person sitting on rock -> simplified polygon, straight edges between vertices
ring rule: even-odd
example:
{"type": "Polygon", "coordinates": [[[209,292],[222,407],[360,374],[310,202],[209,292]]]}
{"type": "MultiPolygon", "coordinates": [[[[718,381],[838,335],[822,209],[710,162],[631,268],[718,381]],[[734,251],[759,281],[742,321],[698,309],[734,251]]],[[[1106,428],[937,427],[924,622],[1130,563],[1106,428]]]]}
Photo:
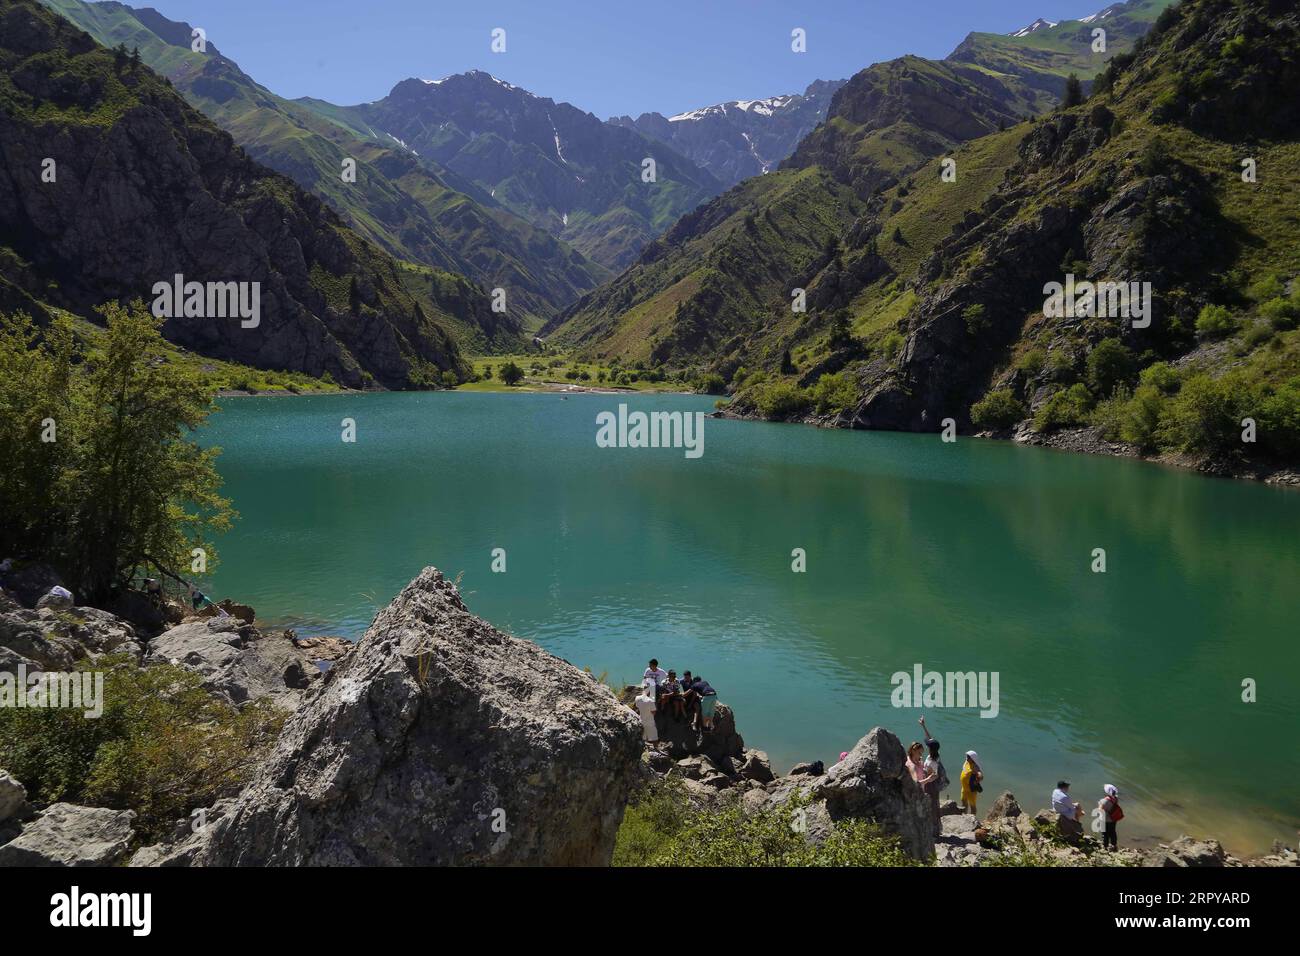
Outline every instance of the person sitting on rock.
{"type": "Polygon", "coordinates": [[[983,775],[977,752],[972,750],[965,753],[966,758],[960,775],[961,797],[961,803],[964,810],[968,810],[971,815],[977,815],[976,805],[978,793],[982,792],[982,783],[983,775]]]}
{"type": "Polygon", "coordinates": [[[1082,836],[1081,807],[1079,803],[1071,800],[1068,792],[1070,785],[1068,781],[1060,780],[1052,794],[1052,808],[1058,813],[1058,827],[1063,837],[1070,843],[1077,843],[1082,836]]]}
{"type": "Polygon", "coordinates": [[[668,674],[660,668],[658,660],[653,658],[649,660],[649,665],[643,674],[643,679],[649,679],[653,681],[655,688],[655,695],[657,699],[660,692],[661,685],[668,679],[668,674]]]}
{"type": "Polygon", "coordinates": [[[686,707],[680,684],[676,676],[675,670],[669,669],[668,678],[660,688],[659,707],[666,710],[673,720],[680,723],[686,718],[686,707]]]}
{"type": "Polygon", "coordinates": [[[717,692],[700,676],[696,676],[692,685],[692,689],[698,698],[699,702],[699,711],[703,731],[711,731],[713,727],[713,722],[717,700],[717,692]]]}
{"type": "Polygon", "coordinates": [[[686,715],[692,728],[697,725],[700,706],[699,696],[694,689],[694,678],[688,669],[679,682],[681,693],[686,715]]]}

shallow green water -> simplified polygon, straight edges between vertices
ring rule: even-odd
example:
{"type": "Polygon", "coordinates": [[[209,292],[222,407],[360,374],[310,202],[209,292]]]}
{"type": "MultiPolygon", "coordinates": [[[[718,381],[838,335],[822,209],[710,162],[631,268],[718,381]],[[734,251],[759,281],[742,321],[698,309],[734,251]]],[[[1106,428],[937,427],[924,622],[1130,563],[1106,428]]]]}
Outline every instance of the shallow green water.
{"type": "Polygon", "coordinates": [[[212,593],[252,603],[262,618],[296,624],[300,633],[362,634],[372,615],[426,564],[459,575],[471,611],[615,682],[638,679],[648,657],[705,675],[734,709],[747,744],[767,750],[781,771],[799,759],[834,760],[873,725],[885,725],[907,741],[918,737],[917,710],[891,706],[891,674],[914,670],[998,672],[1000,713],[988,720],[972,709],[926,709],[954,782],[965,749],[979,750],[987,777],[984,804],[1009,787],[1029,812],[1047,805],[1054,782],[1064,775],[1085,807],[1094,807],[1104,783],[1116,783],[1127,801],[1120,841],[1183,831],[1215,835],[1242,852],[1262,849],[1275,837],[1294,845],[1300,821],[1300,625],[1300,494],[1115,459],[1070,455],[985,441],[707,420],[703,458],[689,460],[680,449],[598,449],[595,416],[625,400],[633,409],[710,409],[713,401],[700,397],[440,393],[228,399],[205,437],[224,448],[219,466],[242,520],[222,541],[212,593]],[[1242,703],[1242,678],[1258,681],[1258,703],[1242,703]],[[506,549],[507,573],[491,573],[492,549],[506,549]],[[339,440],[344,417],[356,420],[356,444],[339,440]],[[1094,548],[1106,549],[1107,573],[1091,572],[1094,548]],[[794,547],[807,552],[806,573],[790,570],[794,547]]]}

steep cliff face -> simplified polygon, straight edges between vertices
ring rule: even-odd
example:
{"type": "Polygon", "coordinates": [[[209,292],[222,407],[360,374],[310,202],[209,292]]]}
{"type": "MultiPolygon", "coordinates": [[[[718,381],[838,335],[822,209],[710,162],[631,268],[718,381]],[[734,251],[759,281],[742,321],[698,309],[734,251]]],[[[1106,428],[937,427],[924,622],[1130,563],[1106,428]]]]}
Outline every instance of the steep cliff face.
{"type": "Polygon", "coordinates": [[[175,317],[163,329],[170,340],[213,357],[259,366],[331,375],[344,385],[401,388],[438,383],[442,372],[465,373],[464,363],[439,317],[449,322],[453,312],[488,311],[488,298],[460,276],[429,271],[429,282],[413,295],[398,264],[347,229],[332,210],[288,180],[257,165],[147,68],[111,51],[32,1],[4,0],[0,5],[0,157],[0,277],[38,300],[85,314],[104,300],[154,299],[154,286],[182,274],[186,282],[259,283],[259,322],[250,328],[237,317],[175,317]]]}
{"type": "Polygon", "coordinates": [[[256,777],[195,848],[185,850],[188,862],[219,865],[608,865],[628,794],[637,777],[642,747],[638,720],[596,679],[532,644],[506,635],[469,613],[453,584],[428,567],[377,618],[360,642],[294,716],[256,777]]]}

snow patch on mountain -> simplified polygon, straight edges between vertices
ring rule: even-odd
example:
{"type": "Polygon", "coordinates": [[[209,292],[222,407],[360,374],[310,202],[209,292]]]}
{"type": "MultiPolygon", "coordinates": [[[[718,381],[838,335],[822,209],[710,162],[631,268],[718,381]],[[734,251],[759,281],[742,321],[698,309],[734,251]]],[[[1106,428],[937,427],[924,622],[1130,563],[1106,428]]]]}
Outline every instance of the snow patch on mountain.
{"type": "Polygon", "coordinates": [[[1058,25],[1058,21],[1051,21],[1044,18],[1039,18],[1029,25],[1020,29],[1010,34],[1010,36],[1018,38],[1027,36],[1042,29],[1049,29],[1058,25]]]}

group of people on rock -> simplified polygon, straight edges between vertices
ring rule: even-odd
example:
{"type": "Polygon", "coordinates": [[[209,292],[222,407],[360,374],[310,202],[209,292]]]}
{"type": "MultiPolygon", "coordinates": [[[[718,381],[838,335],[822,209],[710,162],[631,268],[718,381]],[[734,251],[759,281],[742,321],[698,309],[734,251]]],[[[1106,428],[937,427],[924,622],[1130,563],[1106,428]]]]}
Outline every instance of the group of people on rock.
{"type": "MultiPolygon", "coordinates": [[[[936,838],[941,835],[940,812],[940,794],[951,784],[940,757],[940,743],[930,734],[923,715],[919,720],[926,743],[912,742],[907,751],[907,770],[932,804],[936,838]]],[[[1052,794],[1052,807],[1058,816],[1058,825],[1063,835],[1072,842],[1082,836],[1082,806],[1070,798],[1068,781],[1061,780],[1052,794]]],[[[978,796],[983,790],[984,774],[977,751],[969,750],[965,755],[960,777],[960,804],[963,813],[976,814],[978,796]]],[[[1119,791],[1113,784],[1103,786],[1104,795],[1097,805],[1103,824],[1103,849],[1117,850],[1117,824],[1124,816],[1119,800],[1119,791]]]]}
{"type": "Polygon", "coordinates": [[[660,748],[655,714],[662,710],[671,719],[679,723],[688,721],[692,730],[712,731],[717,693],[702,676],[694,675],[687,669],[679,679],[675,670],[663,670],[656,659],[651,659],[643,675],[640,694],[635,698],[635,706],[642,722],[644,740],[654,749],[660,748]]]}

